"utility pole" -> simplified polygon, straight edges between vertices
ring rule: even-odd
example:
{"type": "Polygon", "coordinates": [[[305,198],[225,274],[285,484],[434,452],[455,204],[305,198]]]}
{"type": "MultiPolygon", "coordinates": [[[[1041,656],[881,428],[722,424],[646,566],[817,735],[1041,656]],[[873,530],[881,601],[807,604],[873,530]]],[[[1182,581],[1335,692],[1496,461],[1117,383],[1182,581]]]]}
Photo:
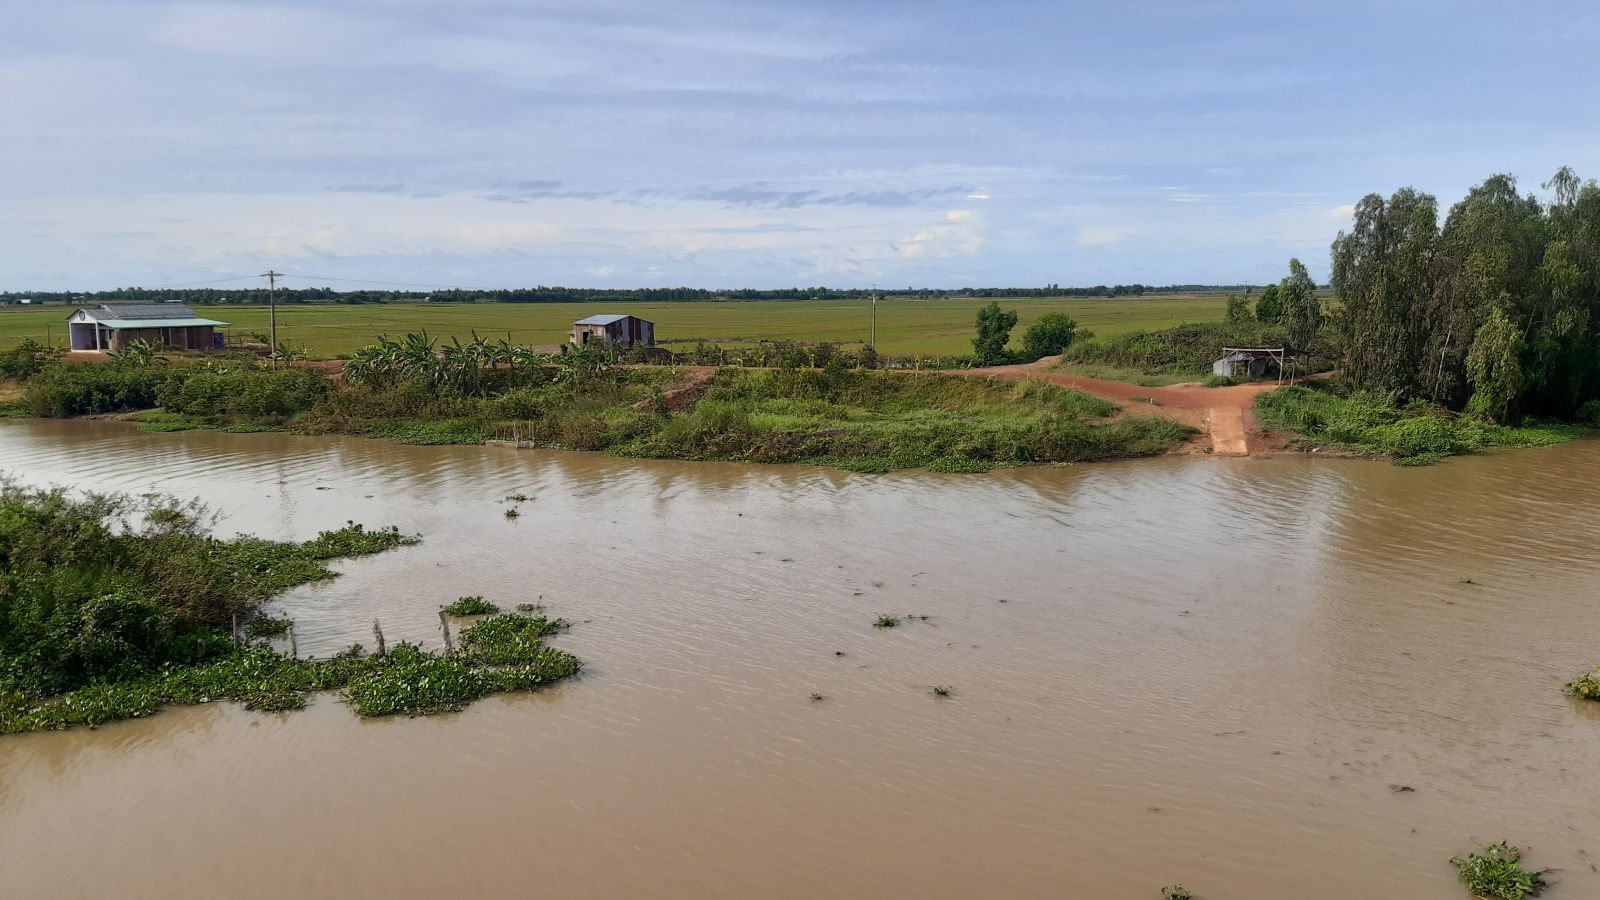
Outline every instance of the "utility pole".
{"type": "Polygon", "coordinates": [[[270,270],[261,276],[267,278],[269,282],[270,338],[270,353],[271,367],[276,370],[278,363],[278,352],[277,329],[275,298],[275,281],[283,274],[270,270]]]}
{"type": "Polygon", "coordinates": [[[876,336],[877,314],[878,297],[875,285],[874,284],[871,295],[871,315],[870,338],[869,345],[876,351],[876,336]]]}

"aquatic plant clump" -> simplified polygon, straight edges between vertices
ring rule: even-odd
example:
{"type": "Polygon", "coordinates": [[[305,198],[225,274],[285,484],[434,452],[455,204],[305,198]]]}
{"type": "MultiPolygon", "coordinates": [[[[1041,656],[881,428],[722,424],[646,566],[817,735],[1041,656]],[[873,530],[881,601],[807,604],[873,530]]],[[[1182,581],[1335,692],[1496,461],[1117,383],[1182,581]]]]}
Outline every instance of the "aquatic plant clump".
{"type": "Polygon", "coordinates": [[[1530,872],[1521,868],[1522,850],[1503,842],[1481,844],[1479,850],[1464,857],[1456,857],[1449,860],[1457,869],[1463,881],[1476,897],[1500,900],[1519,900],[1536,893],[1545,885],[1541,872],[1530,872]]]}
{"type": "Polygon", "coordinates": [[[253,710],[281,712],[303,709],[311,693],[343,689],[342,697],[360,716],[421,715],[460,709],[491,693],[528,691],[578,673],[582,662],[569,653],[544,646],[537,638],[564,626],[564,622],[507,615],[485,620],[462,631],[462,646],[478,649],[451,657],[402,642],[384,656],[364,655],[359,644],[329,659],[295,659],[258,645],[234,645],[227,656],[208,664],[178,667],[149,677],[85,687],[54,698],[28,699],[17,693],[0,693],[0,734],[65,729],[151,715],[164,706],[236,701],[253,710]]]}
{"type": "Polygon", "coordinates": [[[482,596],[463,596],[443,608],[446,613],[453,616],[492,615],[500,611],[497,605],[485,601],[482,596]]]}
{"type": "Polygon", "coordinates": [[[1565,693],[1586,700],[1600,701],[1600,668],[1595,671],[1579,676],[1568,683],[1565,687],[1565,693]]]}
{"type": "Polygon", "coordinates": [[[1162,888],[1161,895],[1165,900],[1192,900],[1193,894],[1181,884],[1174,884],[1162,888]]]}
{"type": "Polygon", "coordinates": [[[242,536],[222,540],[209,534],[209,517],[201,506],[168,498],[113,495],[69,495],[66,491],[26,488],[0,477],[0,693],[14,693],[30,701],[97,684],[126,683],[173,668],[208,663],[231,653],[235,624],[248,625],[264,602],[287,588],[336,576],[324,563],[332,559],[376,553],[418,540],[392,529],[369,530],[353,522],[301,544],[242,536]]]}

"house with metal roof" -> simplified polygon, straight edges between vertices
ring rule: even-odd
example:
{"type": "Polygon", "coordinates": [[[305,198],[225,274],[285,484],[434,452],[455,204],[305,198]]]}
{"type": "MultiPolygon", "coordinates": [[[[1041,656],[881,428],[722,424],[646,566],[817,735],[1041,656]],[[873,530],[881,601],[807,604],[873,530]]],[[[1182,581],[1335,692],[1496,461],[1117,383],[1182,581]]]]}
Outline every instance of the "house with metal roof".
{"type": "Polygon", "coordinates": [[[631,315],[601,314],[588,317],[575,322],[569,334],[570,344],[581,346],[597,341],[605,345],[626,349],[654,346],[654,323],[631,315]]]}
{"type": "Polygon", "coordinates": [[[215,331],[219,327],[226,327],[229,323],[198,316],[190,307],[177,303],[151,304],[105,304],[95,308],[79,308],[67,319],[72,350],[121,350],[137,341],[145,341],[165,350],[210,350],[222,347],[222,336],[215,331]]]}

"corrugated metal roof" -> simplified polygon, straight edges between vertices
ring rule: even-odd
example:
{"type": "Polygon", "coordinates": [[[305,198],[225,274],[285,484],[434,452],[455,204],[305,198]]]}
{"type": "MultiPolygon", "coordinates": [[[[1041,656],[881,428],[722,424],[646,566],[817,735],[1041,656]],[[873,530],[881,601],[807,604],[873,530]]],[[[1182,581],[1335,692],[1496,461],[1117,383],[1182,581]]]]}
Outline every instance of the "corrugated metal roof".
{"type": "Polygon", "coordinates": [[[577,321],[575,324],[584,325],[608,325],[629,318],[629,315],[609,314],[601,314],[591,316],[577,321]]]}
{"type": "Polygon", "coordinates": [[[230,323],[197,317],[181,318],[129,319],[118,319],[104,320],[99,323],[103,327],[114,330],[181,327],[212,326],[226,326],[230,323]]]}
{"type": "Polygon", "coordinates": [[[184,319],[197,318],[196,313],[184,303],[159,303],[155,304],[103,304],[89,313],[99,320],[116,319],[149,320],[154,319],[184,319]]]}

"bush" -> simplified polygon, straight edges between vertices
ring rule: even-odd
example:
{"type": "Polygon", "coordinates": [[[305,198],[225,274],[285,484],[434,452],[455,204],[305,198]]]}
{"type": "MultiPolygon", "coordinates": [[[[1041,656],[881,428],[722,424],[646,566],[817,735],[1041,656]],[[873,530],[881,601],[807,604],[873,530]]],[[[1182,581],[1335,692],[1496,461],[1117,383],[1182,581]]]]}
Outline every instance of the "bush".
{"type": "Polygon", "coordinates": [[[36,416],[57,418],[145,409],[157,406],[157,395],[169,377],[168,370],[125,366],[110,363],[74,363],[51,366],[28,379],[24,398],[36,416]]]}
{"type": "MultiPolygon", "coordinates": [[[[1288,342],[1283,326],[1246,321],[1187,324],[1156,332],[1137,332],[1109,339],[1085,339],[1081,337],[1062,354],[1065,361],[1134,370],[1147,374],[1161,373],[1191,375],[1197,378],[1209,373],[1223,346],[1280,346],[1288,342]]],[[[1332,329],[1324,329],[1306,348],[1312,357],[1301,362],[1306,372],[1322,371],[1333,367],[1340,355],[1332,329]]]]}
{"type": "Polygon", "coordinates": [[[1043,315],[1026,329],[1022,337],[1023,357],[1026,361],[1033,361],[1048,356],[1060,355],[1072,342],[1077,323],[1072,318],[1062,313],[1048,313],[1043,315]]]}
{"type": "Polygon", "coordinates": [[[25,380],[42,371],[61,355],[64,351],[36,342],[30,338],[24,340],[15,347],[0,352],[0,378],[14,378],[20,380],[25,380]]]}
{"type": "Polygon", "coordinates": [[[1575,438],[1581,431],[1570,426],[1540,424],[1518,427],[1499,426],[1471,416],[1458,415],[1422,401],[1399,407],[1387,399],[1366,392],[1340,396],[1336,385],[1293,386],[1262,394],[1255,401],[1255,412],[1262,426],[1268,430],[1296,432],[1311,440],[1322,440],[1367,453],[1392,456],[1411,465],[1427,465],[1448,456],[1470,453],[1488,446],[1526,447],[1546,446],[1575,438]]]}
{"type": "Polygon", "coordinates": [[[331,385],[322,370],[310,368],[290,368],[271,372],[244,371],[232,372],[195,371],[171,376],[157,393],[157,403],[167,410],[210,421],[284,421],[293,416],[311,409],[331,392],[331,385]]]}

